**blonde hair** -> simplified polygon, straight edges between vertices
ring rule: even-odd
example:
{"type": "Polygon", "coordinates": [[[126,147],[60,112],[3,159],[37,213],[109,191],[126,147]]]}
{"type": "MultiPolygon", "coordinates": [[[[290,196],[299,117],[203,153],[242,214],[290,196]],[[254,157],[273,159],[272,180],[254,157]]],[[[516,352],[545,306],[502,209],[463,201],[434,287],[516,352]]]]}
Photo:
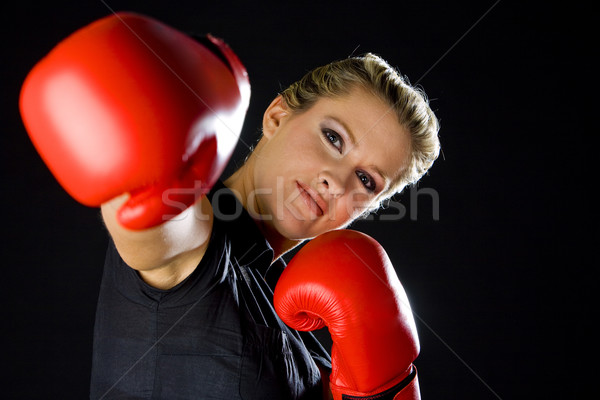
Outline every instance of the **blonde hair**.
{"type": "Polygon", "coordinates": [[[409,131],[411,139],[409,159],[398,178],[379,198],[386,199],[401,191],[408,185],[414,184],[427,172],[439,155],[440,143],[438,138],[439,122],[430,107],[426,95],[421,89],[414,87],[383,59],[371,53],[340,60],[317,68],[307,73],[298,81],[292,84],[280,94],[293,112],[301,112],[307,110],[322,97],[335,97],[347,94],[358,85],[368,90],[386,102],[395,112],[401,125],[409,131]]]}

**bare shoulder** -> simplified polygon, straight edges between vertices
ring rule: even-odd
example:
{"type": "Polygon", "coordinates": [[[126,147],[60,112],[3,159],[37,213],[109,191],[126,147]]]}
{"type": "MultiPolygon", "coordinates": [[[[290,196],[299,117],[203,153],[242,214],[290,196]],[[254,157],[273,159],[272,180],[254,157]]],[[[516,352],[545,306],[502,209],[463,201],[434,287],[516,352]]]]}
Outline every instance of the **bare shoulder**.
{"type": "Polygon", "coordinates": [[[180,282],[192,272],[201,260],[206,250],[212,231],[213,217],[212,208],[208,199],[204,197],[179,215],[156,227],[141,231],[132,231],[121,226],[117,221],[116,214],[120,206],[127,200],[128,196],[124,195],[114,199],[102,205],[101,209],[104,222],[122,259],[132,268],[137,270],[145,281],[151,285],[162,289],[166,289],[175,285],[180,282]]]}

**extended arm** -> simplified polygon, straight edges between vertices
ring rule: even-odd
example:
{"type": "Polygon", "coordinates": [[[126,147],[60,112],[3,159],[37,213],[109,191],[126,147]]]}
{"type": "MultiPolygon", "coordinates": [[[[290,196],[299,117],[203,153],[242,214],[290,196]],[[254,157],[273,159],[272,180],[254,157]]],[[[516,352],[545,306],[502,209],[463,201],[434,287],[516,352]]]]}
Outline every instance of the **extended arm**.
{"type": "Polygon", "coordinates": [[[94,22],[72,34],[60,43],[31,70],[21,90],[20,107],[24,123],[32,141],[54,176],[70,195],[83,204],[101,208],[104,220],[123,258],[134,268],[146,271],[160,271],[174,279],[201,258],[211,231],[210,207],[206,201],[199,201],[220,176],[236,144],[249,101],[249,81],[244,67],[231,50],[221,41],[209,36],[201,43],[154,19],[131,13],[118,13],[94,22]]]}

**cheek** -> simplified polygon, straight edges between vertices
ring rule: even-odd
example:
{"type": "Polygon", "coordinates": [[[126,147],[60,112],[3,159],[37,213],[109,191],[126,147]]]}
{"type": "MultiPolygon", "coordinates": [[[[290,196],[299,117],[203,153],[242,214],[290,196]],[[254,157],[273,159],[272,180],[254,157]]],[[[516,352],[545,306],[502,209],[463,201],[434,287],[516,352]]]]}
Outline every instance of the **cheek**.
{"type": "Polygon", "coordinates": [[[281,162],[290,163],[309,162],[320,157],[323,150],[318,137],[305,129],[294,125],[276,135],[269,144],[268,149],[268,156],[281,162]]]}
{"type": "Polygon", "coordinates": [[[268,155],[271,174],[275,174],[282,177],[286,181],[299,178],[305,181],[310,181],[315,178],[318,171],[325,162],[324,146],[320,143],[319,138],[309,133],[298,130],[286,132],[286,136],[273,145],[268,155]]]}
{"type": "Polygon", "coordinates": [[[318,163],[320,163],[324,156],[324,147],[319,137],[309,132],[296,131],[291,133],[289,139],[286,143],[285,148],[281,150],[286,154],[285,160],[300,165],[312,166],[318,163]]]}
{"type": "Polygon", "coordinates": [[[373,197],[368,195],[361,191],[353,191],[349,193],[346,199],[347,207],[354,215],[358,216],[368,209],[374,201],[373,197]]]}
{"type": "Polygon", "coordinates": [[[335,225],[342,226],[346,225],[351,222],[365,212],[369,208],[373,201],[370,197],[362,193],[352,193],[337,200],[334,208],[334,212],[329,218],[335,225]]]}

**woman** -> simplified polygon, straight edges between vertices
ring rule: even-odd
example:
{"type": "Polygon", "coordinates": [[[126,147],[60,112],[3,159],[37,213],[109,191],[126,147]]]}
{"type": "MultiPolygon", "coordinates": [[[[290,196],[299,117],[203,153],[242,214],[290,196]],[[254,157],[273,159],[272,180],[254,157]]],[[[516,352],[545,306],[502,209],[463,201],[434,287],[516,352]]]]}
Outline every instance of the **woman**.
{"type": "MultiPolygon", "coordinates": [[[[86,191],[104,185],[81,176],[71,164],[97,155],[101,164],[108,158],[117,160],[108,174],[106,165],[90,163],[94,176],[116,181],[117,193],[127,192],[102,204],[102,215],[110,237],[97,309],[91,389],[91,399],[130,398],[300,399],[321,398],[327,388],[320,382],[331,366],[329,355],[311,335],[297,332],[284,325],[272,307],[272,291],[285,265],[280,257],[305,240],[349,225],[358,217],[378,207],[380,202],[420,179],[439,155],[438,123],[423,94],[406,83],[384,60],[372,54],[341,60],[313,70],[276,97],[264,113],[261,139],[243,166],[175,218],[149,229],[129,230],[119,222],[117,210],[134,195],[120,186],[123,149],[105,141],[126,145],[131,138],[115,137],[116,133],[127,135],[154,116],[143,112],[120,132],[109,121],[129,121],[128,101],[151,106],[157,101],[167,108],[177,101],[175,116],[180,117],[181,96],[190,94],[187,86],[168,99],[159,98],[177,84],[140,80],[146,70],[159,71],[165,79],[173,79],[173,70],[166,70],[154,51],[148,52],[148,43],[168,54],[196,79],[197,74],[186,57],[173,56],[173,47],[184,46],[216,69],[207,71],[206,85],[211,86],[218,79],[231,80],[231,72],[205,48],[149,19],[122,14],[94,25],[63,46],[28,81],[21,105],[28,130],[43,155],[53,154],[58,164],[46,160],[56,176],[73,173],[86,191]],[[73,59],[87,61],[85,78],[101,76],[82,87],[73,72],[73,59]],[[45,102],[47,83],[67,85],[68,90],[55,90],[56,102],[45,102]],[[95,42],[110,53],[97,64],[85,57],[99,57],[95,42]],[[149,86],[162,86],[156,99],[147,102],[149,86]],[[96,128],[97,139],[83,142],[81,136],[96,128]],[[131,36],[132,30],[156,41],[140,44],[140,35],[131,36]],[[108,85],[117,95],[110,103],[105,101],[108,85]],[[54,137],[73,142],[63,147],[54,137]],[[143,90],[128,92],[133,82],[143,90]],[[135,66],[121,74],[125,62],[135,66]],[[124,93],[132,93],[132,100],[122,99],[124,93]],[[68,74],[52,75],[57,69],[68,74]],[[78,148],[85,144],[87,153],[78,148]]],[[[138,155],[126,157],[131,175],[147,169],[136,164],[138,155]]],[[[158,130],[164,140],[182,118],[171,118],[171,123],[158,130]]],[[[143,153],[145,157],[162,165],[160,155],[143,153]]]]}
{"type": "MultiPolygon", "coordinates": [[[[182,289],[182,282],[199,281],[196,295],[203,296],[210,284],[216,300],[205,298],[199,303],[193,302],[190,314],[204,319],[208,311],[212,326],[235,321],[231,340],[221,337],[229,348],[218,357],[229,360],[242,349],[245,379],[215,370],[214,386],[202,379],[208,367],[198,354],[215,353],[215,343],[208,349],[196,344],[174,346],[174,352],[197,354],[195,361],[185,361],[186,376],[160,377],[173,390],[198,390],[208,396],[210,387],[222,395],[229,388],[236,392],[247,386],[268,393],[269,398],[305,398],[319,385],[318,371],[306,352],[307,345],[321,367],[329,368],[327,357],[315,342],[288,332],[288,337],[297,339],[286,344],[281,337],[281,327],[267,301],[256,300],[259,296],[269,298],[269,289],[260,276],[274,283],[283,266],[280,257],[301,242],[328,231],[344,227],[363,214],[377,208],[380,202],[418,180],[430,167],[438,155],[437,121],[422,94],[409,86],[382,58],[369,54],[343,60],[315,69],[275,98],[264,114],[261,139],[243,166],[223,183],[248,213],[231,221],[214,214],[210,196],[205,197],[181,216],[149,231],[135,232],[122,229],[114,216],[124,197],[102,206],[104,219],[120,256],[148,286],[136,290],[157,300],[182,289]],[[194,275],[209,272],[211,278],[198,278],[194,275]],[[243,336],[252,336],[252,350],[247,350],[249,339],[243,336]],[[220,309],[219,315],[206,310],[220,309]],[[249,225],[250,217],[258,230],[249,225]],[[265,362],[263,355],[273,356],[265,362]],[[240,381],[242,388],[232,383],[240,381]]],[[[105,353],[120,346],[102,336],[103,327],[108,332],[119,330],[101,317],[105,314],[101,295],[95,353],[95,375],[114,370],[115,375],[101,383],[95,381],[103,390],[116,390],[108,384],[118,379],[123,384],[138,373],[126,370],[154,343],[151,339],[118,368],[108,364],[105,353]]],[[[187,323],[172,318],[168,322],[178,325],[163,338],[157,332],[153,338],[164,341],[180,332],[179,342],[196,335],[203,340],[217,334],[201,325],[178,329],[187,323]]],[[[129,310],[142,327],[157,317],[152,314],[129,310]],[[145,321],[140,314],[148,314],[145,321]]],[[[220,202],[218,215],[233,216],[238,205],[228,210],[220,202]]],[[[238,363],[215,362],[225,370],[238,369],[238,363]]],[[[223,204],[226,191],[220,186],[213,190],[223,204]]],[[[114,251],[109,251],[109,260],[119,259],[114,251]]],[[[120,332],[125,336],[132,331],[128,327],[120,332]]],[[[222,398],[234,398],[232,392],[222,398]]],[[[162,390],[170,390],[164,382],[162,390]]]]}

